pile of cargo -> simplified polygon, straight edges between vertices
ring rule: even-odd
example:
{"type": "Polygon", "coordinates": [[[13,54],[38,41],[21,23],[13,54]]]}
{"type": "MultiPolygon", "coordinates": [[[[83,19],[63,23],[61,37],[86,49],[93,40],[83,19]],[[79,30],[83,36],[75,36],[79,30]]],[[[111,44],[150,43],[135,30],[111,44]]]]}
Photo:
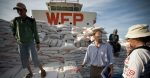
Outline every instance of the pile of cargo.
{"type": "Polygon", "coordinates": [[[20,65],[19,56],[17,48],[17,45],[15,39],[12,34],[10,23],[11,22],[8,22],[4,20],[0,19],[0,44],[1,42],[0,47],[0,75],[4,72],[5,72],[10,69],[17,65],[20,65]]]}
{"type": "MultiPolygon", "coordinates": [[[[86,27],[81,28],[72,26],[63,25],[51,26],[47,23],[45,22],[41,22],[37,21],[37,28],[40,39],[41,44],[40,42],[41,49],[40,47],[40,52],[38,52],[39,57],[40,61],[42,64],[46,64],[56,62],[62,63],[65,61],[74,61],[79,65],[81,64],[82,60],[84,57],[86,51],[86,47],[91,43],[91,37],[92,39],[91,32],[92,34],[91,29],[92,31],[93,27],[89,28],[84,28],[86,27]]],[[[16,74],[21,68],[21,63],[18,50],[17,47],[18,47],[15,39],[12,33],[10,24],[11,23],[4,20],[0,20],[0,43],[1,41],[0,50],[0,76],[4,77],[8,76],[9,77],[14,77],[16,74]],[[10,72],[10,69],[16,69],[16,72],[10,72]],[[9,72],[9,76],[8,74],[9,72]]]]}
{"type": "MultiPolygon", "coordinates": [[[[71,43],[72,45],[70,46],[76,46],[73,48],[78,47],[76,48],[82,47],[86,47],[91,43],[92,39],[91,40],[92,36],[91,37],[92,33],[92,30],[96,28],[98,28],[102,30],[103,31],[103,35],[102,36],[103,42],[106,42],[107,40],[107,35],[106,37],[107,32],[103,29],[105,28],[97,27],[82,27],[84,28],[80,27],[81,28],[74,26],[62,25],[50,26],[48,23],[44,22],[37,22],[37,26],[41,42],[48,45],[50,47],[61,47],[63,44],[63,46],[65,45],[66,46],[71,43]]],[[[69,49],[70,44],[68,47],[69,49]]]]}

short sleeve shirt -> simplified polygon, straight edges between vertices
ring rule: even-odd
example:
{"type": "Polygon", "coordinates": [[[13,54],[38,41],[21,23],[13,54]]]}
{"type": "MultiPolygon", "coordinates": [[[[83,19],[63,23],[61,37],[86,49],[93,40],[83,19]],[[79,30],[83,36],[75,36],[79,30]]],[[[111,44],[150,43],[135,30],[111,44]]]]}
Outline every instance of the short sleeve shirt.
{"type": "Polygon", "coordinates": [[[145,70],[144,68],[146,67],[144,67],[146,63],[147,64],[150,59],[150,52],[148,50],[144,49],[136,49],[125,59],[124,64],[123,77],[126,78],[140,78],[140,77],[145,70]]]}

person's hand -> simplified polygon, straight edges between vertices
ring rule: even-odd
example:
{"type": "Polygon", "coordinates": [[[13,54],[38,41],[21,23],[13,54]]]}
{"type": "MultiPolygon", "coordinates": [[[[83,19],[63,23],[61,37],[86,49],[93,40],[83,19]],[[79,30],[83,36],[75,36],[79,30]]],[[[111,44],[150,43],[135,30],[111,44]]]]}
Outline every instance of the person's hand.
{"type": "Polygon", "coordinates": [[[80,72],[83,67],[83,65],[80,65],[76,70],[76,72],[80,72]]]}
{"type": "Polygon", "coordinates": [[[37,51],[41,50],[40,49],[40,44],[36,44],[37,51]]]}

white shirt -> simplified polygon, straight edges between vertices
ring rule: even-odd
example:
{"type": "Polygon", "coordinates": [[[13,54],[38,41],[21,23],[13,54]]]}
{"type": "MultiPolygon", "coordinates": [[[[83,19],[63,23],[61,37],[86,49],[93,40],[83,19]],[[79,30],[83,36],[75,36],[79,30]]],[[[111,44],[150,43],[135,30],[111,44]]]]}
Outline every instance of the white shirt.
{"type": "Polygon", "coordinates": [[[149,51],[145,49],[139,48],[140,49],[136,49],[125,59],[124,64],[123,77],[126,78],[140,78],[140,76],[144,71],[145,69],[143,68],[145,68],[144,65],[145,64],[147,64],[150,59],[150,52],[149,51]]]}
{"type": "Polygon", "coordinates": [[[109,64],[113,64],[113,54],[112,53],[113,49],[111,45],[107,43],[102,43],[101,42],[100,47],[97,48],[95,44],[93,43],[89,45],[86,52],[83,62],[83,64],[87,63],[91,65],[98,66],[105,66],[109,64]]]}

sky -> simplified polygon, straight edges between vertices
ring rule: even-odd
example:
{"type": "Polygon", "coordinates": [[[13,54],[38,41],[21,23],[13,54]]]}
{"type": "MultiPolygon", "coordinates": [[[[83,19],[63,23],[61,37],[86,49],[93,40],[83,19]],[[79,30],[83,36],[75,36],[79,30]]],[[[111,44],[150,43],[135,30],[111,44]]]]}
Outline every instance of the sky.
{"type": "MultiPolygon", "coordinates": [[[[118,33],[120,37],[120,39],[124,39],[124,37],[126,34],[129,27],[136,24],[149,24],[150,26],[150,0],[81,0],[79,1],[82,5],[83,3],[82,11],[92,12],[96,12],[97,14],[96,26],[100,26],[104,28],[107,32],[108,34],[106,35],[110,36],[108,35],[113,32],[114,29],[118,29],[118,33]]],[[[28,10],[27,15],[30,16],[31,16],[31,10],[48,10],[46,5],[45,3],[51,0],[0,0],[0,19],[3,19],[9,21],[13,19],[14,17],[18,16],[17,12],[12,9],[16,4],[18,2],[23,2],[26,6],[28,10]]],[[[70,1],[74,1],[76,0],[72,0],[70,1]]],[[[150,27],[149,28],[150,30],[150,27]]]]}

